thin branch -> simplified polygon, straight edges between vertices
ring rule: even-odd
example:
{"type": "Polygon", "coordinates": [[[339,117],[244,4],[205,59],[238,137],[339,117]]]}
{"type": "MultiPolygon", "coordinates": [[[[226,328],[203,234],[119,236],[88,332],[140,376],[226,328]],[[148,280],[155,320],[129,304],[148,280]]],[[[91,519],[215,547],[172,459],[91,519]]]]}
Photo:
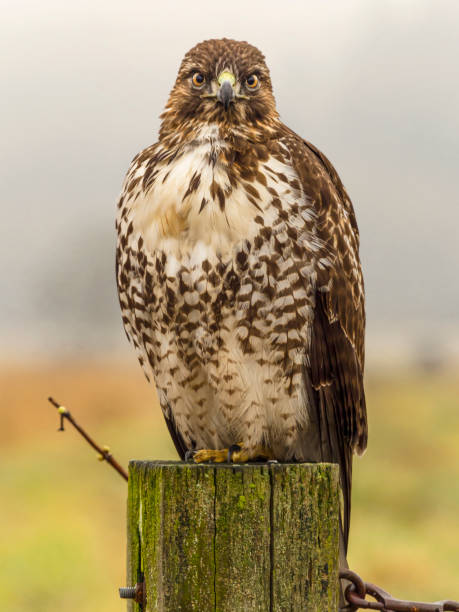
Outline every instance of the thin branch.
{"type": "Polygon", "coordinates": [[[102,461],[106,461],[128,482],[128,474],[124,469],[114,458],[111,454],[108,446],[100,447],[86,432],[75,420],[68,410],[51,397],[48,397],[48,401],[57,409],[60,416],[60,426],[58,431],[64,431],[64,421],[66,418],[88,443],[93,448],[99,453],[98,458],[102,461]]]}

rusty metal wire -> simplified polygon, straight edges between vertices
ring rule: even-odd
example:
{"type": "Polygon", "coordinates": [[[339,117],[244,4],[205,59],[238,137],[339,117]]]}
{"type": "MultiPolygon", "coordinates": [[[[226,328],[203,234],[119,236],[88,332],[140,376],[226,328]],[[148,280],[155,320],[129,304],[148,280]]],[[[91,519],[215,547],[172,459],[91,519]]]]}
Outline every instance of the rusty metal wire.
{"type": "Polygon", "coordinates": [[[105,461],[110,465],[121,475],[124,480],[128,481],[128,474],[125,470],[116,460],[111,453],[109,447],[106,446],[102,447],[94,441],[84,429],[83,427],[79,425],[69,411],[52,397],[48,397],[48,401],[57,409],[60,417],[60,426],[58,431],[64,431],[64,420],[68,421],[88,443],[90,446],[98,452],[98,457],[100,461],[105,461]]]}
{"type": "Polygon", "coordinates": [[[385,612],[459,612],[459,602],[448,600],[430,603],[409,601],[396,599],[380,587],[370,583],[364,582],[360,576],[351,570],[344,570],[340,572],[340,579],[350,582],[345,590],[345,598],[349,606],[349,612],[361,609],[378,610],[385,612]],[[370,596],[374,600],[368,600],[366,596],[370,596]]]}

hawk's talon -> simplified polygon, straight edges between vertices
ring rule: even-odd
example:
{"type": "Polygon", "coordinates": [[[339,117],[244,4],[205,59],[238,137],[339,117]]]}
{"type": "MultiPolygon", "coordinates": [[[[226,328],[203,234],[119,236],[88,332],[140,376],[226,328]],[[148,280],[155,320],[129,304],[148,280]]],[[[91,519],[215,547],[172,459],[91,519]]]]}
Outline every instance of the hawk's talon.
{"type": "Polygon", "coordinates": [[[193,461],[194,456],[196,452],[196,450],[192,449],[188,449],[185,454],[184,459],[185,462],[189,462],[193,461]]]}
{"type": "Polygon", "coordinates": [[[232,463],[233,462],[232,460],[234,453],[238,453],[242,450],[241,446],[237,444],[232,444],[228,449],[227,457],[227,461],[228,463],[232,463]]]}
{"type": "Polygon", "coordinates": [[[193,454],[192,459],[195,463],[208,463],[206,462],[215,463],[222,463],[226,462],[227,458],[228,449],[202,449],[198,450],[195,450],[193,454]]]}
{"type": "Polygon", "coordinates": [[[196,463],[202,463],[206,462],[215,463],[228,463],[232,464],[241,463],[246,463],[258,459],[263,459],[265,460],[273,458],[273,452],[268,448],[263,446],[259,446],[250,449],[244,446],[243,441],[238,444],[232,444],[229,448],[219,449],[202,449],[193,451],[192,460],[196,463]]]}

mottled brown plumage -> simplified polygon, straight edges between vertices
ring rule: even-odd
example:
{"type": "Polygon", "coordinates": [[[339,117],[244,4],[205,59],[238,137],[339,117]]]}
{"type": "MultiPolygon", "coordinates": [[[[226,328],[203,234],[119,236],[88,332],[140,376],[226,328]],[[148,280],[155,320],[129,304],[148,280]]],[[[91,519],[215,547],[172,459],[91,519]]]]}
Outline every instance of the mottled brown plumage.
{"type": "Polygon", "coordinates": [[[358,252],[359,237],[352,204],[335,170],[324,155],[281,123],[276,108],[268,69],[260,51],[246,43],[223,39],[202,42],[185,55],[162,118],[159,141],[134,158],[126,178],[118,210],[117,278],[124,325],[148,377],[155,382],[166,421],[180,456],[194,448],[198,459],[222,460],[233,443],[242,446],[232,459],[240,462],[262,455],[284,461],[334,461],[340,464],[345,507],[344,536],[346,543],[349,521],[352,453],[365,450],[367,438],[366,412],[363,385],[364,341],[364,291],[358,252]]]}

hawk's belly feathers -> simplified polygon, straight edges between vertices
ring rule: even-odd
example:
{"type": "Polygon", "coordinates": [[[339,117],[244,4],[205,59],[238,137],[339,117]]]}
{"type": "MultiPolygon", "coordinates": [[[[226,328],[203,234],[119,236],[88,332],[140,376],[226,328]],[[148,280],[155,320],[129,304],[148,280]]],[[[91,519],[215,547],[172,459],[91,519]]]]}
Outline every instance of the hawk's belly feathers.
{"type": "MultiPolygon", "coordinates": [[[[186,444],[200,448],[221,448],[241,441],[250,448],[262,443],[269,444],[279,458],[290,458],[297,451],[296,438],[303,435],[307,423],[307,401],[302,391],[302,368],[307,356],[315,286],[315,277],[318,261],[314,214],[290,168],[272,157],[259,164],[259,179],[232,183],[223,145],[209,136],[197,142],[173,161],[160,166],[148,191],[140,190],[123,201],[118,219],[121,239],[126,245],[121,260],[125,294],[120,296],[126,330],[136,345],[140,360],[148,375],[153,374],[163,410],[173,419],[186,444]]],[[[142,178],[145,167],[136,169],[136,176],[142,178]]]]}

